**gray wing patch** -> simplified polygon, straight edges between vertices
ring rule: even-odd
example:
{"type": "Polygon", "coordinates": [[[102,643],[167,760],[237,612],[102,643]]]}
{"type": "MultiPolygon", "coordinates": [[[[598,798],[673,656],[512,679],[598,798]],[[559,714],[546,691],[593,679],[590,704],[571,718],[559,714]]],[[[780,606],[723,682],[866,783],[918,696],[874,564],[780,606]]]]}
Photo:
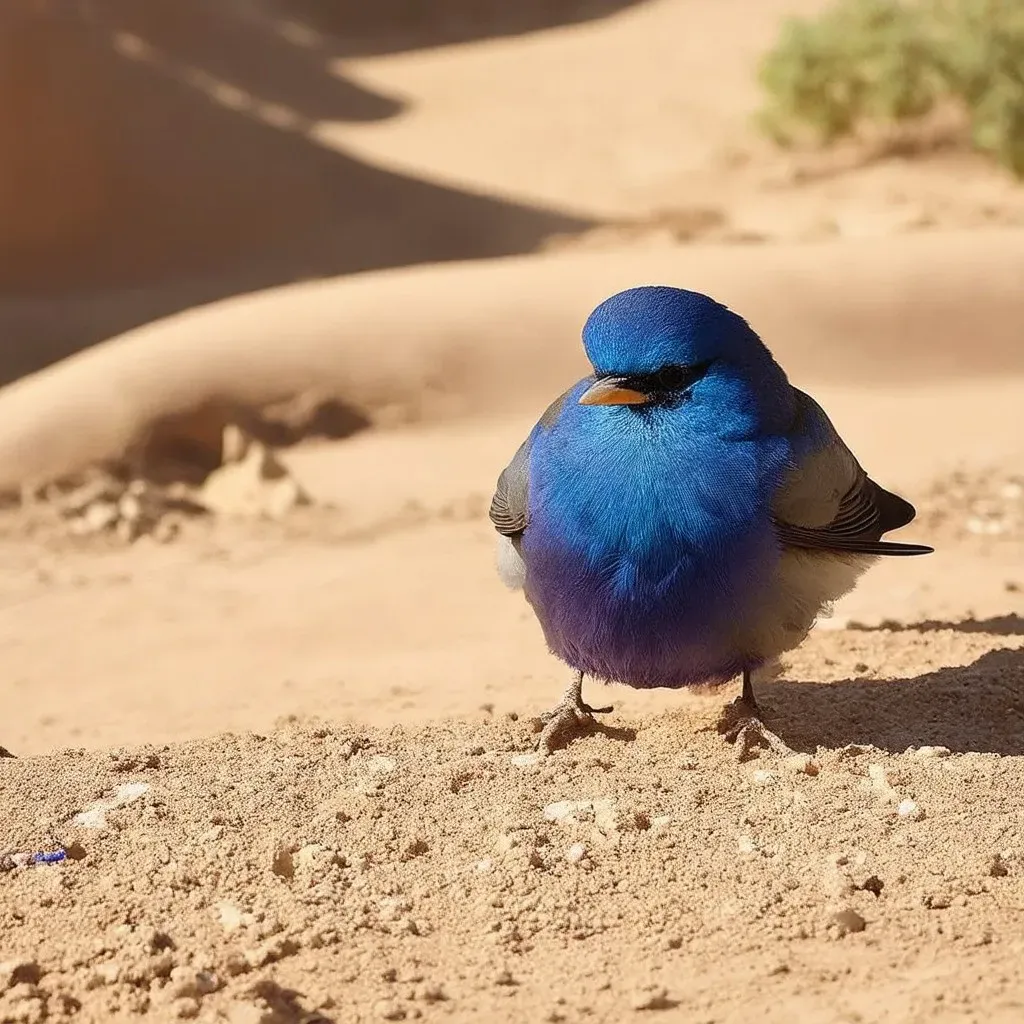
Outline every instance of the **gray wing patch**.
{"type": "Polygon", "coordinates": [[[489,516],[497,532],[505,536],[514,537],[522,533],[526,528],[528,520],[528,496],[531,438],[528,438],[520,447],[511,461],[499,476],[490,507],[489,516]]]}
{"type": "Polygon", "coordinates": [[[773,517],[780,541],[788,547],[876,555],[912,555],[930,553],[933,549],[928,546],[881,541],[882,534],[909,524],[917,514],[910,503],[883,488],[870,479],[838,435],[824,412],[808,395],[796,390],[800,414],[795,430],[812,430],[825,438],[822,446],[795,471],[777,495],[773,517]]]}
{"type": "MultiPolygon", "coordinates": [[[[534,430],[523,443],[499,477],[489,510],[490,520],[499,534],[510,537],[516,537],[524,532],[528,524],[530,458],[534,430]]],[[[538,426],[549,429],[556,423],[565,400],[573,389],[571,388],[552,402],[540,418],[538,426]]]]}

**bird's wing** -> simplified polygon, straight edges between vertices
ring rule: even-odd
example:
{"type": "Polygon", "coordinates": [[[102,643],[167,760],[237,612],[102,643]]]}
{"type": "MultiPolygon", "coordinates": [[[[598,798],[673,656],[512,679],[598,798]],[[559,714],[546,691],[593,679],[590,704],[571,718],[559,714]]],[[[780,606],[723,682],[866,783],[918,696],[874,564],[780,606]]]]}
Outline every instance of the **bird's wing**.
{"type": "Polygon", "coordinates": [[[793,435],[811,439],[813,448],[790,473],[776,494],[773,504],[773,515],[779,539],[785,546],[826,551],[873,555],[910,555],[930,553],[933,549],[927,546],[881,541],[885,533],[911,523],[917,513],[912,505],[871,480],[841,439],[824,412],[809,396],[795,389],[799,406],[793,435]]]}
{"type": "Polygon", "coordinates": [[[489,517],[498,533],[510,537],[517,537],[524,532],[528,523],[530,453],[537,428],[549,429],[556,422],[565,401],[573,389],[571,388],[560,396],[547,408],[534,429],[517,451],[499,477],[489,510],[489,517]]]}
{"type": "Polygon", "coordinates": [[[533,437],[532,433],[519,448],[509,464],[500,474],[489,510],[489,517],[498,533],[510,537],[516,537],[526,530],[528,518],[529,461],[533,437]]]}

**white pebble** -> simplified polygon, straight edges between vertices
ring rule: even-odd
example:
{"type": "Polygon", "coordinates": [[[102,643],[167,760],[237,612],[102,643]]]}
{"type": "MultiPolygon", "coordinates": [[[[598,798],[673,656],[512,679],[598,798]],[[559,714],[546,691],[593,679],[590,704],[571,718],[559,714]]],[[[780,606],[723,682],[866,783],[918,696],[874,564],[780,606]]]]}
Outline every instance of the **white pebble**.
{"type": "Polygon", "coordinates": [[[897,812],[900,817],[906,820],[918,821],[925,817],[924,811],[918,806],[914,800],[908,798],[901,801],[897,808],[897,812]]]}
{"type": "Polygon", "coordinates": [[[486,857],[476,863],[475,868],[476,872],[482,874],[487,874],[492,872],[494,868],[493,860],[489,857],[486,857]]]}
{"type": "Polygon", "coordinates": [[[587,849],[585,845],[581,843],[576,843],[569,847],[565,855],[566,860],[574,864],[578,864],[586,857],[587,849]]]}
{"type": "Polygon", "coordinates": [[[752,837],[744,835],[739,838],[738,843],[738,849],[741,854],[748,855],[755,854],[758,850],[758,846],[756,842],[752,837]]]}
{"type": "Polygon", "coordinates": [[[254,915],[243,910],[230,902],[222,901],[214,905],[217,918],[225,931],[230,934],[242,928],[256,924],[256,919],[254,915]]]}
{"type": "Polygon", "coordinates": [[[775,781],[775,776],[773,772],[766,770],[755,770],[752,776],[753,782],[759,785],[765,785],[775,781]]]}
{"type": "Polygon", "coordinates": [[[118,510],[115,505],[104,502],[96,502],[88,507],[81,516],[81,520],[87,525],[87,532],[97,533],[101,532],[115,523],[118,517],[118,510]]]}
{"type": "Polygon", "coordinates": [[[102,829],[106,827],[106,813],[137,800],[150,789],[150,784],[139,782],[121,784],[109,798],[99,800],[90,805],[72,819],[72,824],[82,827],[102,829]]]}

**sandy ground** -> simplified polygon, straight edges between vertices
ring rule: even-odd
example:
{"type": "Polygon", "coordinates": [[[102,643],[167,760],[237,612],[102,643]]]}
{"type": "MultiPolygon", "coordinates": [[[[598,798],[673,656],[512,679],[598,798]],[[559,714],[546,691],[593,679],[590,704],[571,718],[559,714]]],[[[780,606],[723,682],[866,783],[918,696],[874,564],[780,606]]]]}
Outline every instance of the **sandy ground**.
{"type": "Polygon", "coordinates": [[[918,500],[921,521],[906,533],[937,544],[934,557],[879,566],[791,658],[781,680],[764,688],[777,731],[805,760],[765,756],[741,765],[714,727],[730,694],[590,692],[617,705],[600,730],[536,764],[530,718],[554,700],[565,681],[518,596],[504,592],[494,575],[485,480],[525,430],[526,418],[364,434],[340,445],[302,446],[284,457],[319,503],[276,523],[191,522],[172,544],[63,540],[10,514],[4,550],[4,743],[19,756],[0,767],[0,812],[8,852],[68,849],[69,860],[0,872],[3,1020],[178,1018],[238,1021],[515,1020],[618,1021],[651,1014],[667,1020],[959,1021],[1019,1019],[1024,1003],[1019,917],[1024,873],[1024,518],[1019,421],[1024,384],[1016,380],[899,389],[817,388],[872,471],[918,500]]]}
{"type": "Polygon", "coordinates": [[[273,1024],[394,1020],[528,1022],[1018,1022],[1024,1014],[1024,388],[1021,188],[964,153],[866,162],[856,152],[799,160],[767,152],[746,127],[757,99],[749,69],[785,12],[817,9],[818,0],[657,0],[638,4],[476,5],[437,0],[444,17],[420,23],[400,0],[362,8],[357,23],[311,2],[129,4],[97,0],[43,33],[33,2],[0,13],[0,136],[30,140],[0,171],[0,211],[11,226],[0,259],[1,379],[0,493],[33,484],[0,510],[0,754],[0,838],[0,1022],[162,1020],[273,1024]],[[740,762],[715,725],[733,690],[683,694],[591,687],[591,701],[617,706],[601,727],[540,762],[532,719],[566,684],[522,598],[499,585],[486,509],[496,476],[547,401],[582,369],[578,327],[592,304],[615,289],[651,279],[707,289],[750,317],[798,384],[820,399],[873,476],[919,506],[904,538],[935,544],[934,556],[878,565],[763,688],[773,727],[797,755],[740,762]],[[276,451],[284,477],[311,502],[262,519],[239,497],[127,544],[115,535],[75,536],[55,511],[66,496],[34,485],[137,449],[157,420],[190,438],[292,392],[334,397],[371,430],[276,451]],[[23,854],[60,850],[64,861],[26,865],[23,854]],[[166,204],[166,166],[177,168],[177,206],[166,204]]]}

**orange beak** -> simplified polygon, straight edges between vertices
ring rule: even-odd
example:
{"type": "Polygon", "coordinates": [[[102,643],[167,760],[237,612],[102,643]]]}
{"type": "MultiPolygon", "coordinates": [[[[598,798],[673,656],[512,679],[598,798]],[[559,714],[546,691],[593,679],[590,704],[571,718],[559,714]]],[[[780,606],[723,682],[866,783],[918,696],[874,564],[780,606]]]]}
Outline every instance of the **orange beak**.
{"type": "Polygon", "coordinates": [[[596,381],[578,400],[579,405],[638,405],[645,404],[650,400],[650,396],[634,389],[624,386],[624,378],[604,377],[596,381]]]}

